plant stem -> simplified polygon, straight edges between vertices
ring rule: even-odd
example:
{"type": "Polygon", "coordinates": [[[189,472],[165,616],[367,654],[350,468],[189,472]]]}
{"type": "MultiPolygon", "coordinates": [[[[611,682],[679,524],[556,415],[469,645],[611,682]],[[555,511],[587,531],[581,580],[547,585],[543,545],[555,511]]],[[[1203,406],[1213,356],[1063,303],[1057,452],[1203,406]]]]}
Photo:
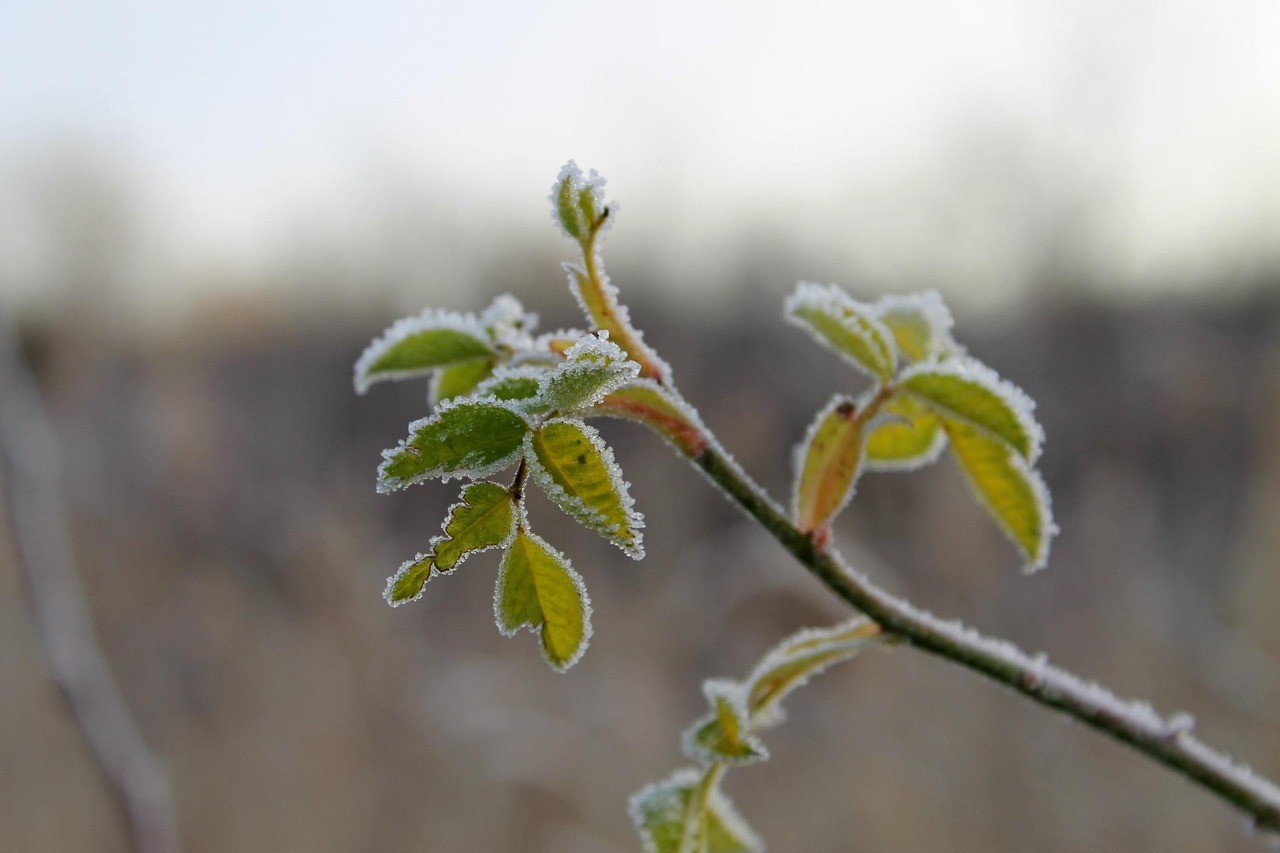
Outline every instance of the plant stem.
{"type": "Polygon", "coordinates": [[[1199,740],[1190,732],[1194,722],[1187,714],[1165,719],[1143,703],[1122,700],[1109,691],[1026,653],[1004,641],[987,638],[957,622],[943,620],[883,590],[850,567],[834,549],[817,547],[812,538],[796,528],[777,504],[723,450],[708,430],[706,448],[690,460],[789,551],[798,561],[842,600],[878,623],[889,634],[914,647],[978,672],[1045,706],[1052,708],[1128,745],[1149,758],[1187,777],[1250,815],[1257,830],[1280,834],[1280,787],[1199,740]]]}

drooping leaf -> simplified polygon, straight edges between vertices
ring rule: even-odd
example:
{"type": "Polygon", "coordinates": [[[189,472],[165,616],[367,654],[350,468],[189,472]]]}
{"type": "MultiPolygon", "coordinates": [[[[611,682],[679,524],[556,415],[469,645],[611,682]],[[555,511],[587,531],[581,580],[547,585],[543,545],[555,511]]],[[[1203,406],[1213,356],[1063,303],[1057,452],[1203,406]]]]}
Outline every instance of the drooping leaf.
{"type": "Polygon", "coordinates": [[[681,745],[686,756],[705,765],[717,763],[734,764],[746,764],[769,758],[764,744],[753,734],[744,685],[727,679],[709,679],[703,683],[703,690],[711,709],[710,713],[698,719],[684,733],[681,745]]]}
{"type": "Polygon", "coordinates": [[[899,381],[900,387],[914,396],[923,404],[946,418],[962,420],[1004,442],[1019,452],[1028,463],[1034,464],[1039,455],[1043,433],[1033,416],[1034,402],[1020,389],[999,377],[994,371],[973,359],[964,358],[916,365],[903,372],[899,381]]]}
{"type": "Polygon", "coordinates": [[[875,379],[886,381],[892,377],[896,368],[897,356],[893,333],[879,319],[874,307],[854,300],[836,285],[824,286],[802,281],[785,303],[785,315],[792,323],[808,330],[818,342],[828,347],[854,366],[875,379]]]}
{"type": "Polygon", "coordinates": [[[390,606],[395,607],[418,600],[422,596],[427,582],[430,578],[433,566],[433,557],[419,553],[412,559],[404,562],[395,574],[388,578],[384,598],[390,606]]]}
{"type": "Polygon", "coordinates": [[[1027,571],[1034,571],[1046,566],[1051,538],[1058,532],[1052,517],[1049,493],[1038,473],[1030,467],[1024,458],[1003,441],[965,421],[944,417],[942,421],[953,453],[980,502],[1021,553],[1027,571]]]}
{"type": "Polygon", "coordinates": [[[551,419],[528,437],[526,455],[534,481],[566,513],[619,547],[629,556],[638,560],[644,556],[642,536],[643,516],[635,510],[629,487],[615,461],[611,450],[595,429],[576,419],[551,419]]]}
{"type": "Polygon", "coordinates": [[[912,294],[891,294],[880,297],[873,305],[876,316],[893,334],[899,353],[908,361],[916,362],[943,357],[960,349],[950,334],[953,323],[952,317],[941,296],[936,290],[912,294]]]}
{"type": "Polygon", "coordinates": [[[833,664],[849,659],[868,643],[874,641],[881,633],[879,626],[864,617],[857,617],[826,629],[807,629],[796,633],[779,643],[762,658],[743,685],[747,717],[752,732],[775,725],[783,719],[781,702],[790,693],[833,664]]]}
{"type": "Polygon", "coordinates": [[[470,394],[493,372],[494,364],[493,359],[478,359],[441,368],[436,371],[430,386],[429,402],[434,407],[447,400],[470,394]]]}
{"type": "Polygon", "coordinates": [[[857,406],[851,398],[837,394],[818,414],[803,441],[797,447],[795,455],[796,476],[793,497],[793,514],[798,528],[804,532],[820,531],[828,526],[831,520],[852,496],[864,452],[862,425],[857,417],[857,406]]]}
{"type": "Polygon", "coordinates": [[[936,461],[945,447],[946,437],[937,415],[909,395],[897,395],[883,409],[887,417],[876,420],[866,439],[866,453],[864,463],[869,471],[912,471],[936,461]]]}
{"type": "Polygon", "coordinates": [[[356,362],[354,376],[355,390],[362,394],[374,383],[386,380],[425,376],[435,369],[464,362],[492,358],[495,354],[483,327],[475,316],[429,310],[420,315],[399,320],[370,344],[356,362]]]}
{"type": "Polygon", "coordinates": [[[633,361],[603,333],[583,337],[565,352],[565,360],[543,376],[538,396],[550,408],[563,414],[567,414],[592,407],[609,394],[637,377],[640,365],[633,361]]]}
{"type": "Polygon", "coordinates": [[[465,486],[461,496],[461,501],[450,508],[444,528],[444,535],[432,541],[437,570],[442,573],[449,573],[461,562],[471,555],[505,545],[514,535],[517,514],[510,491],[501,485],[491,482],[480,482],[465,486]]]}
{"type": "Polygon", "coordinates": [[[611,393],[586,414],[610,416],[639,422],[649,427],[684,455],[691,457],[699,455],[707,446],[706,432],[696,412],[681,400],[672,396],[656,382],[648,379],[637,379],[611,393]]]}
{"type": "Polygon", "coordinates": [[[580,577],[571,567],[567,559],[534,534],[519,528],[502,561],[495,592],[495,616],[499,629],[504,635],[512,636],[523,626],[539,633],[544,656],[553,669],[563,672],[576,663],[586,649],[591,633],[589,600],[580,577]]]}
{"type": "Polygon", "coordinates": [[[629,812],[640,836],[645,853],[758,853],[764,850],[763,844],[738,813],[729,799],[720,791],[715,773],[685,767],[660,782],[649,785],[632,797],[629,804],[629,812]]]}
{"type": "Polygon", "coordinates": [[[529,425],[523,416],[508,402],[463,399],[443,403],[434,415],[409,424],[409,436],[395,448],[383,452],[384,460],[378,471],[378,491],[386,493],[433,477],[482,479],[508,466],[520,455],[529,425]]]}

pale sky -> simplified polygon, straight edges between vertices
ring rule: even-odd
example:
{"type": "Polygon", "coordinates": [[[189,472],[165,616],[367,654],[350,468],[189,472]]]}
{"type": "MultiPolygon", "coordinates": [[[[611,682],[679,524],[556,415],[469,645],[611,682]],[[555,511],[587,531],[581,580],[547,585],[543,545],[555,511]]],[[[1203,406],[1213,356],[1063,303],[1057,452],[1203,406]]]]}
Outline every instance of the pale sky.
{"type": "Polygon", "coordinates": [[[40,263],[19,234],[31,229],[22,177],[68,140],[97,153],[136,183],[148,237],[175,269],[212,262],[252,271],[296,235],[367,227],[369,196],[388,182],[418,186],[462,217],[546,226],[546,189],[568,157],[605,172],[634,233],[691,253],[747,226],[773,226],[824,256],[887,279],[1003,279],[1026,270],[1025,247],[1047,218],[1080,215],[1084,224],[1078,247],[1090,266],[1122,281],[1194,276],[1280,258],[1280,4],[1272,0],[861,2],[728,3],[471,0],[467,3],[228,0],[213,2],[4,0],[0,12],[0,220],[9,223],[7,286],[40,263]]]}

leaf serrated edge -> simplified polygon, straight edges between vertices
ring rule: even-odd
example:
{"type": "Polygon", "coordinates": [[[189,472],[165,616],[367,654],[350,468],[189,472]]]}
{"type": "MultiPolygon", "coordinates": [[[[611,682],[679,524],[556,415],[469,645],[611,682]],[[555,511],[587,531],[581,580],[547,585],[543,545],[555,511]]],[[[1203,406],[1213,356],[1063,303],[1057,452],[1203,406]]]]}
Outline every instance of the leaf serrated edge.
{"type": "MultiPolygon", "coordinates": [[[[514,539],[518,526],[522,519],[517,502],[511,499],[508,490],[508,499],[511,503],[512,521],[506,537],[501,542],[462,552],[453,566],[448,569],[441,569],[437,563],[433,568],[433,574],[446,575],[452,574],[460,565],[472,556],[489,551],[508,547],[514,539]]],[[[474,506],[465,500],[465,493],[478,482],[464,488],[459,499],[447,509],[442,525],[443,533],[433,536],[429,543],[433,555],[437,553],[439,544],[455,539],[448,532],[448,526],[452,522],[455,512],[461,508],[470,508],[474,506]]],[[[499,484],[493,483],[499,488],[507,489],[499,484]]]]}

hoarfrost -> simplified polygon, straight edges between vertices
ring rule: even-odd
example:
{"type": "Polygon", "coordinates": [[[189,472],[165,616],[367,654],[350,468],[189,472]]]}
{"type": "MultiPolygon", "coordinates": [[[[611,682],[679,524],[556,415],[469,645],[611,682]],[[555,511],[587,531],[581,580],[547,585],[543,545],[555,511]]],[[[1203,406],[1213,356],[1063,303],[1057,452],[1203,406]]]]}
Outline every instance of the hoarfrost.
{"type": "Polygon", "coordinates": [[[525,311],[521,302],[511,294],[501,294],[481,313],[479,321],[495,344],[506,347],[515,352],[531,349],[533,343],[532,332],[536,329],[539,317],[536,313],[525,311]]]}
{"type": "Polygon", "coordinates": [[[364,350],[354,365],[354,383],[357,394],[364,394],[371,385],[379,381],[426,376],[442,364],[433,364],[429,366],[395,370],[387,370],[370,373],[375,364],[393,348],[412,336],[425,332],[437,330],[449,330],[474,338],[476,351],[467,358],[481,358],[489,351],[488,336],[483,325],[474,315],[434,309],[429,309],[416,316],[399,319],[390,326],[364,350]]]}
{"type": "MultiPolygon", "coordinates": [[[[871,400],[871,391],[856,400],[842,394],[835,394],[813,419],[803,439],[792,450],[792,465],[794,473],[791,496],[791,519],[799,520],[802,508],[802,489],[805,484],[804,472],[810,449],[829,417],[841,406],[852,405],[857,413],[862,411],[871,400]]],[[[865,429],[857,439],[862,446],[859,450],[859,459],[855,465],[854,474],[841,500],[826,516],[824,524],[828,524],[852,501],[863,465],[865,454],[865,435],[869,432],[865,429]]]]}
{"type": "Polygon", "coordinates": [[[706,766],[722,763],[738,766],[768,760],[768,750],[752,729],[745,684],[726,678],[711,678],[703,681],[702,690],[711,710],[688,727],[682,735],[681,747],[685,756],[706,766]],[[740,753],[732,754],[715,749],[714,745],[703,743],[703,735],[709,728],[720,733],[742,747],[740,753]],[[721,715],[721,702],[730,713],[737,731],[731,734],[724,731],[721,715]]]}
{"type": "MultiPolygon", "coordinates": [[[[672,375],[670,365],[644,343],[643,332],[631,324],[628,307],[618,299],[619,291],[612,283],[604,268],[603,261],[597,253],[595,260],[601,295],[607,309],[616,319],[617,324],[633,338],[637,346],[643,349],[643,355],[658,373],[658,379],[664,383],[669,383],[672,375]]],[[[565,262],[561,265],[568,275],[570,290],[586,318],[594,322],[594,315],[586,295],[587,289],[591,287],[591,281],[586,271],[581,265],[571,262],[565,262]]]]}
{"type": "Polygon", "coordinates": [[[877,317],[875,306],[855,300],[836,284],[824,285],[802,281],[784,303],[784,317],[791,323],[807,331],[819,345],[828,348],[856,369],[878,380],[889,378],[898,360],[894,334],[877,317]],[[838,326],[839,331],[853,339],[842,346],[826,335],[814,321],[814,317],[830,321],[838,326]],[[866,350],[860,357],[852,351],[859,348],[866,350]]]}
{"type": "Polygon", "coordinates": [[[954,320],[940,293],[933,289],[911,294],[886,294],[877,299],[872,307],[876,314],[889,325],[895,316],[907,321],[918,316],[925,326],[926,351],[912,354],[906,353],[899,336],[900,349],[917,362],[964,352],[952,335],[954,320]]]}
{"type": "Polygon", "coordinates": [[[596,405],[610,393],[637,378],[640,368],[619,346],[608,339],[607,331],[592,335],[585,335],[565,352],[565,361],[542,377],[539,396],[556,409],[566,412],[589,408],[596,405]]]}
{"type": "Polygon", "coordinates": [[[433,566],[429,566],[421,587],[412,597],[400,599],[393,598],[394,591],[399,582],[415,568],[430,558],[431,555],[418,552],[413,559],[404,561],[396,572],[387,579],[383,595],[385,601],[393,608],[418,601],[424,596],[426,584],[438,573],[433,566]]]}
{"type": "Polygon", "coordinates": [[[502,636],[513,637],[524,627],[532,633],[539,634],[539,647],[544,659],[551,668],[558,672],[565,672],[579,661],[587,649],[594,632],[591,620],[593,610],[583,579],[573,568],[569,558],[524,526],[527,522],[522,501],[520,505],[521,519],[516,535],[523,534],[551,556],[576,591],[582,610],[582,634],[575,652],[562,663],[554,662],[541,638],[541,630],[545,623],[545,613],[542,622],[537,624],[523,623],[509,626],[504,620],[502,610],[502,594],[507,580],[509,553],[503,559],[495,585],[493,604],[496,625],[502,636]]]}

